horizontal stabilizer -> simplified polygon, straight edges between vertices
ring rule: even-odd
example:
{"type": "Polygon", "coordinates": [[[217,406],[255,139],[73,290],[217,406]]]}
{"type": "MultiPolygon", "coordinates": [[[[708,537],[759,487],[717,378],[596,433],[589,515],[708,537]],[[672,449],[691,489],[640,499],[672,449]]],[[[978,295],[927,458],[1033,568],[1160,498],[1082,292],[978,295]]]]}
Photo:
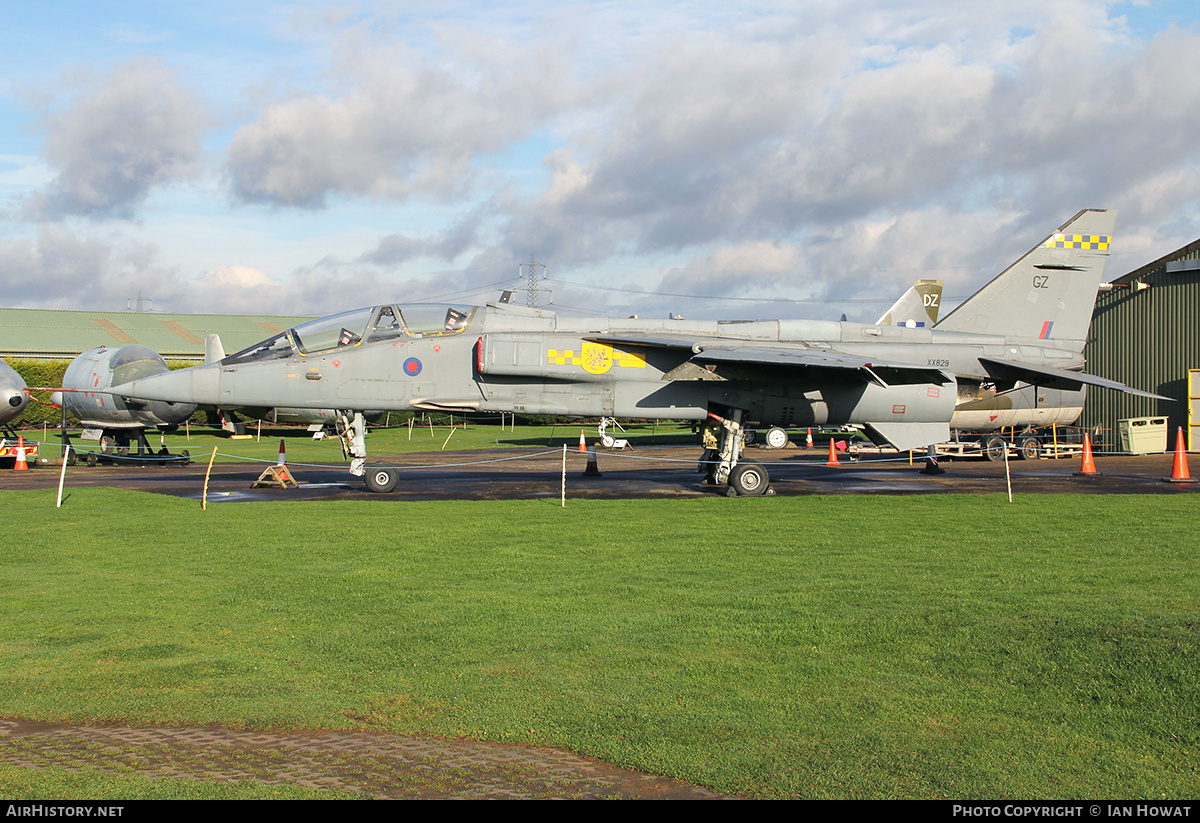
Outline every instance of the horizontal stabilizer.
{"type": "Polygon", "coordinates": [[[901,451],[920,449],[932,444],[948,441],[950,437],[949,423],[923,423],[881,422],[865,424],[866,432],[877,445],[890,444],[901,451]]]}
{"type": "Polygon", "coordinates": [[[999,380],[1021,381],[1039,386],[1070,391],[1077,391],[1084,385],[1106,388],[1152,399],[1167,400],[1174,399],[1168,397],[1136,389],[1119,382],[1086,373],[1000,360],[980,356],[979,361],[990,377],[999,380]]]}

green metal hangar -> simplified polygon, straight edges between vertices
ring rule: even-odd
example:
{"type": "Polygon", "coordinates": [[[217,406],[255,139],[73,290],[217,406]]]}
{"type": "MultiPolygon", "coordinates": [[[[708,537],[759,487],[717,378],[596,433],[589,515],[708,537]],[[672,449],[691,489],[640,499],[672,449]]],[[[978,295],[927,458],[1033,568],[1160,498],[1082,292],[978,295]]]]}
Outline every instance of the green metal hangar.
{"type": "Polygon", "coordinates": [[[150,312],[100,312],[10,308],[0,308],[0,356],[7,360],[33,359],[70,361],[83,351],[101,346],[113,348],[136,344],[152,349],[169,361],[202,361],[204,356],[205,337],[217,332],[227,353],[233,353],[300,323],[314,318],[310,316],[301,317],[256,315],[170,314],[150,312]]]}
{"type": "Polygon", "coordinates": [[[1090,389],[1079,425],[1105,432],[1105,443],[1109,449],[1120,449],[1120,420],[1167,417],[1167,449],[1175,449],[1175,431],[1181,426],[1189,437],[1188,451],[1200,449],[1200,403],[1195,396],[1200,389],[1195,375],[1189,382],[1189,370],[1200,370],[1200,239],[1103,286],[1098,296],[1085,355],[1087,371],[1172,398],[1168,401],[1153,400],[1104,389],[1090,389]],[[1189,405],[1193,411],[1189,427],[1189,405]]]}

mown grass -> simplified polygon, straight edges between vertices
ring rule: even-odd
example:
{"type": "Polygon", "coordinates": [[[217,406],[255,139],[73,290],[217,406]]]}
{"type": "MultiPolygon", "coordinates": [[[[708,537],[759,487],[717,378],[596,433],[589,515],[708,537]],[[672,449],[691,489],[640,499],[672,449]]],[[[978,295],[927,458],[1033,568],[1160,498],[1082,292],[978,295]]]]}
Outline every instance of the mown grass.
{"type": "Polygon", "coordinates": [[[835,497],[665,501],[570,501],[566,510],[545,501],[399,503],[341,501],[221,504],[203,514],[194,501],[102,489],[76,489],[60,511],[49,493],[3,492],[10,527],[0,557],[0,714],[48,721],[281,728],[373,729],[552,745],[743,795],[766,797],[1184,797],[1194,795],[1200,773],[1200,634],[1193,501],[1190,497],[1023,496],[1013,505],[996,496],[835,497]]]}
{"type": "Polygon", "coordinates": [[[52,768],[27,769],[0,764],[0,798],[26,800],[49,799],[57,801],[115,799],[130,800],[280,800],[363,799],[363,795],[354,792],[269,784],[250,781],[199,780],[179,777],[154,777],[135,774],[116,775],[88,768],[75,772],[52,768]]]}

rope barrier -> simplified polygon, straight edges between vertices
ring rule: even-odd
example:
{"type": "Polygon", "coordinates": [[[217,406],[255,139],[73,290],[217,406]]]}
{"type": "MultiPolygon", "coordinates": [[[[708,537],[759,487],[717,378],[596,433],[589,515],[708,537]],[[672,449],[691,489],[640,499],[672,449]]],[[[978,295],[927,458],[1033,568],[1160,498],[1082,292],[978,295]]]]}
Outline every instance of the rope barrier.
{"type": "MultiPolygon", "coordinates": [[[[398,471],[479,466],[559,455],[560,449],[554,449],[479,460],[414,464],[388,463],[398,471]]],[[[78,449],[74,444],[71,448],[74,456],[81,461],[92,455],[117,463],[123,462],[136,463],[160,462],[164,464],[180,463],[183,459],[180,454],[160,455],[152,453],[140,455],[120,455],[78,449]]],[[[597,452],[609,459],[619,458],[624,460],[695,465],[700,461],[700,456],[684,458],[635,454],[616,451],[597,452]]],[[[851,465],[867,466],[910,462],[907,451],[893,455],[857,456],[852,452],[842,452],[849,456],[851,465]]],[[[754,461],[772,465],[801,465],[845,471],[849,466],[826,467],[814,450],[811,464],[798,461],[754,461]]],[[[276,464],[277,458],[258,458],[218,451],[216,455],[226,459],[261,464],[276,464]]],[[[289,461],[288,466],[304,468],[337,470],[346,468],[346,463],[313,463],[289,461]]],[[[941,453],[940,457],[956,457],[976,458],[986,454],[986,449],[963,450],[951,455],[941,453]]],[[[39,448],[60,446],[59,441],[26,440],[39,448]]],[[[391,460],[401,460],[405,455],[387,455],[373,458],[381,463],[391,460]]],[[[1134,455],[1134,452],[1112,451],[1101,453],[1106,456],[1134,455]]],[[[1078,457],[1074,449],[1071,453],[1061,455],[1061,459],[1078,457]]],[[[586,454],[568,450],[573,455],[586,459],[586,454]]],[[[644,448],[684,448],[682,446],[640,447],[644,448]]],[[[924,460],[924,455],[916,455],[914,459],[919,462],[924,460]]],[[[742,460],[754,459],[744,455],[742,460]]],[[[788,454],[786,449],[779,454],[788,454]]],[[[1016,446],[1009,444],[1010,450],[1016,446]]]]}

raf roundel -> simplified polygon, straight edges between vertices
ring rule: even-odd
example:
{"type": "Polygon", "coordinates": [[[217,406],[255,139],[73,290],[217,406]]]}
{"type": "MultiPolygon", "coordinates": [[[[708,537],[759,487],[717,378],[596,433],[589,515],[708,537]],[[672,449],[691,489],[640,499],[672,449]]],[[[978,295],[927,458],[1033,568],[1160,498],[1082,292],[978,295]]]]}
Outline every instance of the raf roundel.
{"type": "Polygon", "coordinates": [[[403,362],[403,369],[405,374],[411,377],[419,375],[422,369],[422,363],[418,358],[410,357],[403,362]]]}

